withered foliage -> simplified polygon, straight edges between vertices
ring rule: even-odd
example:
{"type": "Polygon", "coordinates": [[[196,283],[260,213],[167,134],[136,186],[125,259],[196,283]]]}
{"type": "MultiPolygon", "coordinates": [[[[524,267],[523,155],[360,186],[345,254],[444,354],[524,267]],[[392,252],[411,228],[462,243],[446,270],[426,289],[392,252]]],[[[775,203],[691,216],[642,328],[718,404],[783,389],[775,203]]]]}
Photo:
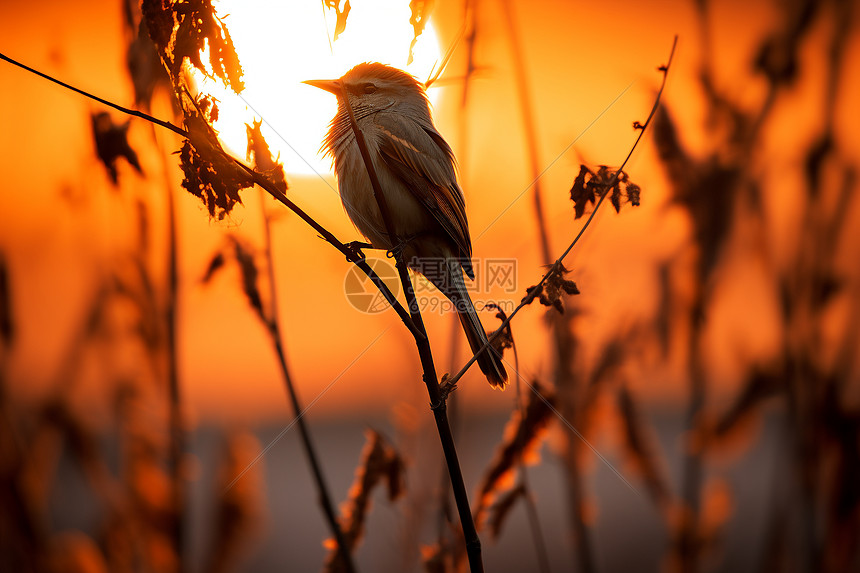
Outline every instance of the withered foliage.
{"type": "Polygon", "coordinates": [[[202,279],[202,284],[208,284],[225,265],[229,257],[236,261],[240,272],[242,290],[248,302],[256,314],[265,324],[269,324],[271,318],[266,311],[260,286],[258,265],[256,252],[254,248],[233,235],[227,235],[227,245],[214,254],[202,279]]]}
{"type": "Polygon", "coordinates": [[[142,4],[143,19],[158,53],[169,75],[184,117],[188,138],[183,144],[179,153],[184,175],[183,187],[203,201],[211,217],[222,220],[240,200],[239,191],[253,185],[253,176],[225,152],[211,123],[217,119],[217,104],[207,96],[194,97],[190,94],[182,73],[182,67],[185,60],[208,76],[218,78],[237,93],[243,89],[241,68],[228,29],[215,13],[210,0],[145,0],[142,4]],[[202,63],[200,53],[206,47],[209,51],[209,68],[202,63]]]}
{"type": "Polygon", "coordinates": [[[411,13],[409,21],[413,28],[413,38],[410,44],[407,65],[413,63],[413,52],[419,36],[423,33],[425,27],[434,7],[435,0],[410,0],[409,6],[411,13]]]}
{"type": "Polygon", "coordinates": [[[201,279],[201,283],[207,284],[214,278],[215,274],[223,268],[227,261],[226,255],[224,250],[219,250],[211,259],[206,271],[201,279]]]}
{"type": "Polygon", "coordinates": [[[345,30],[348,16],[350,12],[351,8],[349,0],[342,1],[340,0],[323,0],[324,6],[327,8],[335,10],[336,16],[334,39],[336,41],[341,33],[345,30]]]}
{"type": "MultiPolygon", "coordinates": [[[[753,61],[754,69],[766,77],[771,85],[790,85],[797,77],[799,67],[800,51],[800,44],[815,20],[816,11],[820,8],[820,3],[810,0],[801,0],[786,3],[783,8],[785,20],[784,25],[769,35],[760,45],[753,61]]],[[[843,21],[842,25],[848,23],[843,21]]]]}
{"type": "MultiPolygon", "coordinates": [[[[707,503],[700,503],[703,459],[739,436],[749,441],[752,423],[765,416],[764,404],[776,400],[783,403],[791,472],[777,470],[780,485],[772,503],[773,514],[766,537],[773,543],[767,558],[774,563],[806,558],[806,570],[843,571],[857,564],[857,546],[846,541],[860,532],[860,481],[848,487],[842,477],[860,475],[860,459],[856,421],[860,415],[848,398],[856,382],[856,359],[842,360],[845,355],[855,356],[860,336],[860,306],[849,286],[856,277],[841,258],[849,234],[846,222],[857,195],[856,167],[835,135],[840,116],[839,89],[847,76],[848,39],[856,13],[855,2],[786,1],[769,32],[760,38],[750,59],[751,71],[764,87],[763,97],[753,106],[732,99],[713,70],[718,51],[706,44],[699,78],[706,110],[704,130],[712,147],[704,153],[688,151],[681,143],[680,127],[664,107],[655,115],[654,142],[675,202],[689,214],[696,265],[692,278],[694,297],[682,327],[691,332],[689,434],[695,437],[695,449],[687,454],[683,479],[686,518],[678,520],[673,560],[688,571],[696,567],[704,546],[711,546],[717,527],[705,527],[707,503]],[[755,254],[770,272],[771,297],[780,309],[777,350],[748,366],[739,391],[729,408],[708,425],[703,353],[704,323],[712,308],[714,284],[721,280],[721,262],[739,254],[733,250],[734,232],[755,233],[755,254]],[[802,131],[786,136],[793,152],[773,158],[761,153],[772,144],[773,128],[788,108],[798,110],[795,86],[802,81],[805,89],[819,89],[823,100],[803,110],[814,115],[815,131],[810,138],[802,131]],[[791,224],[798,243],[770,245],[774,218],[781,218],[788,200],[797,216],[791,224]],[[774,165],[790,165],[777,186],[765,175],[774,165]],[[834,332],[832,319],[836,307],[852,318],[834,332]],[[804,193],[794,196],[785,193],[785,180],[804,193]],[[822,36],[811,31],[828,29],[822,36]]],[[[697,3],[703,27],[711,25],[707,2],[697,3]]],[[[659,324],[672,326],[668,307],[662,304],[659,324]]]]}
{"type": "Polygon", "coordinates": [[[150,35],[160,55],[172,78],[179,76],[186,57],[194,67],[210,77],[219,78],[237,93],[243,90],[242,71],[229,31],[217,15],[210,0],[143,0],[142,9],[150,35]],[[209,68],[201,61],[201,52],[206,47],[209,51],[209,68]]]}
{"type": "Polygon", "coordinates": [[[285,194],[288,187],[283,166],[278,160],[278,158],[273,158],[268,144],[261,132],[262,121],[256,121],[251,125],[246,125],[248,142],[246,158],[252,160],[256,171],[271,182],[281,193],[285,194]]]}
{"type": "Polygon", "coordinates": [[[520,483],[516,487],[502,495],[493,505],[490,509],[490,515],[488,519],[491,534],[494,539],[498,539],[505,521],[517,501],[521,498],[525,498],[528,494],[524,484],[520,483]]]}
{"type": "Polygon", "coordinates": [[[133,84],[135,105],[145,110],[149,110],[155,88],[159,85],[170,87],[170,79],[162,63],[155,46],[150,36],[146,20],[142,15],[140,3],[133,0],[124,0],[124,21],[128,44],[126,55],[126,65],[133,84]]]}
{"type": "Polygon", "coordinates": [[[572,271],[566,269],[559,261],[552,266],[550,276],[541,284],[528,287],[526,296],[522,300],[528,304],[537,298],[542,305],[554,308],[560,313],[564,314],[563,294],[572,295],[578,295],[580,292],[575,282],[563,277],[572,271]]]}
{"type": "MultiPolygon", "coordinates": [[[[733,206],[739,194],[743,165],[736,163],[728,163],[716,154],[700,160],[695,158],[682,146],[675,123],[666,107],[661,105],[654,118],[653,136],[658,158],[668,177],[674,201],[689,212],[694,221],[694,240],[700,251],[698,273],[704,280],[714,268],[728,238],[734,213],[733,206]]],[[[749,120],[732,119],[731,124],[738,130],[744,130],[749,120]]],[[[742,138],[742,134],[738,131],[732,138],[742,138]]],[[[736,113],[726,113],[725,117],[734,117],[736,113]]],[[[750,151],[737,149],[740,154],[750,151]]]]}
{"type": "Polygon", "coordinates": [[[629,203],[633,206],[639,206],[641,190],[638,185],[629,180],[628,174],[623,171],[614,171],[602,164],[596,172],[585,165],[581,165],[580,170],[570,190],[570,198],[574,202],[575,218],[579,219],[583,216],[589,203],[593,206],[601,196],[608,192],[610,202],[619,213],[623,203],[629,203]]]}
{"type": "Polygon", "coordinates": [[[500,494],[511,487],[515,470],[521,462],[533,463],[537,461],[538,451],[545,435],[547,427],[552,418],[555,397],[553,392],[541,385],[537,380],[531,384],[533,390],[529,394],[529,399],[525,407],[524,417],[520,410],[514,411],[505,428],[503,438],[497,449],[496,453],[485,471],[478,490],[478,500],[473,512],[477,527],[482,526],[486,512],[500,494]]]}
{"type": "MultiPolygon", "coordinates": [[[[510,323],[505,328],[495,339],[491,341],[491,347],[494,349],[498,356],[502,357],[505,350],[513,348],[514,344],[512,329],[510,323]]],[[[490,310],[497,310],[495,317],[503,322],[507,319],[507,316],[503,309],[494,303],[487,303],[484,307],[490,310]]],[[[491,333],[487,333],[488,337],[491,333]]]]}
{"type": "MultiPolygon", "coordinates": [[[[193,103],[185,105],[185,115],[189,136],[182,145],[179,154],[184,177],[182,187],[203,201],[211,217],[221,220],[228,215],[236,204],[241,203],[240,190],[253,186],[253,176],[227,155],[217,138],[217,134],[210,124],[217,115],[217,105],[206,96],[193,103]]],[[[190,99],[190,95],[184,94],[183,101],[190,99]]]]}
{"type": "Polygon", "coordinates": [[[235,236],[231,237],[234,247],[235,256],[241,272],[242,282],[242,289],[250,305],[262,320],[266,322],[266,315],[263,304],[259,286],[259,273],[253,252],[245,247],[235,236]]]}
{"type": "MultiPolygon", "coordinates": [[[[226,153],[219,141],[211,123],[217,119],[218,105],[207,95],[187,107],[186,118],[189,134],[180,151],[180,160],[185,177],[181,186],[203,201],[211,217],[221,220],[228,215],[236,204],[241,202],[240,191],[254,185],[254,175],[226,153]]],[[[282,164],[272,157],[268,144],[260,131],[261,122],[254,122],[253,126],[247,126],[248,145],[247,158],[253,160],[257,173],[267,180],[281,193],[285,193],[288,187],[282,164]]],[[[186,94],[184,99],[191,97],[186,94]]]]}
{"type": "MultiPolygon", "coordinates": [[[[348,499],[342,507],[340,521],[349,552],[354,550],[360,542],[364,533],[365,521],[370,508],[372,492],[377,485],[385,483],[389,500],[393,501],[400,497],[404,489],[405,464],[399,454],[380,433],[372,430],[366,430],[367,442],[363,451],[353,484],[350,489],[348,499]]],[[[343,572],[343,562],[339,557],[338,549],[334,540],[329,539],[326,543],[330,550],[324,569],[327,573],[343,572]]]]}
{"type": "Polygon", "coordinates": [[[97,155],[105,167],[114,186],[118,185],[118,176],[117,161],[121,158],[125,159],[138,173],[143,173],[136,153],[128,142],[128,130],[131,122],[115,123],[109,113],[105,112],[91,113],[91,122],[97,155]]]}

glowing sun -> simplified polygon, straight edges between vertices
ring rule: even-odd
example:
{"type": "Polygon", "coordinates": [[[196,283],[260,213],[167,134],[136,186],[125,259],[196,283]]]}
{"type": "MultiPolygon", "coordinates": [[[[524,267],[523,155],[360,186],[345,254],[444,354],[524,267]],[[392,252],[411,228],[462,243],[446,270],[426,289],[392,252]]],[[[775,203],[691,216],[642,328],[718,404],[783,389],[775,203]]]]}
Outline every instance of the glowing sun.
{"type": "Polygon", "coordinates": [[[278,0],[217,0],[213,4],[230,32],[244,71],[245,90],[238,96],[218,82],[208,80],[200,82],[200,91],[211,94],[219,100],[219,119],[215,126],[224,142],[238,155],[243,156],[246,145],[245,124],[262,117],[262,129],[274,155],[279,154],[287,172],[292,174],[331,173],[330,160],[321,158],[319,150],[329,122],[336,112],[336,98],[300,82],[310,79],[335,79],[360,62],[377,61],[404,69],[423,81],[441,60],[439,44],[431,21],[415,45],[413,63],[407,66],[409,46],[413,36],[408,3],[404,0],[353,0],[344,32],[334,42],[335,10],[323,9],[321,2],[302,2],[278,0]]]}

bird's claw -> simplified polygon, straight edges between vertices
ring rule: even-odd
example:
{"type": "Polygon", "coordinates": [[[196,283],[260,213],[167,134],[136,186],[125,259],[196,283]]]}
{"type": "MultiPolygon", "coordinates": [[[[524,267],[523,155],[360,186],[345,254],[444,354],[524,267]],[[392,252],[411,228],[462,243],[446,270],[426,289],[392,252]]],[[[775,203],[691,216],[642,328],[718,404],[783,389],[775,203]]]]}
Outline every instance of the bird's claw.
{"type": "Polygon", "coordinates": [[[439,385],[443,401],[447,400],[447,398],[452,392],[456,390],[457,386],[455,382],[452,383],[450,380],[449,374],[445,373],[443,375],[439,385]]]}
{"type": "Polygon", "coordinates": [[[372,245],[366,242],[358,241],[353,241],[345,245],[345,246],[348,253],[346,258],[351,261],[357,261],[365,258],[362,249],[373,249],[372,245]]]}
{"type": "Polygon", "coordinates": [[[401,239],[397,245],[390,249],[386,253],[387,258],[393,258],[398,261],[402,256],[404,250],[408,243],[411,238],[401,239]]]}

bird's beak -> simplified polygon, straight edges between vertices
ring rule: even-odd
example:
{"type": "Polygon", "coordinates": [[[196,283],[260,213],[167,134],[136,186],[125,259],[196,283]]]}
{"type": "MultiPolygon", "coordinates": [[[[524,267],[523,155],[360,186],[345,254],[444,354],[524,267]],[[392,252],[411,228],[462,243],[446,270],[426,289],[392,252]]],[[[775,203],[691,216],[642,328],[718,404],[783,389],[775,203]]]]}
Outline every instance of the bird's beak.
{"type": "Polygon", "coordinates": [[[342,85],[340,80],[309,80],[307,81],[301,82],[327,91],[339,97],[342,93],[341,88],[342,85]]]}

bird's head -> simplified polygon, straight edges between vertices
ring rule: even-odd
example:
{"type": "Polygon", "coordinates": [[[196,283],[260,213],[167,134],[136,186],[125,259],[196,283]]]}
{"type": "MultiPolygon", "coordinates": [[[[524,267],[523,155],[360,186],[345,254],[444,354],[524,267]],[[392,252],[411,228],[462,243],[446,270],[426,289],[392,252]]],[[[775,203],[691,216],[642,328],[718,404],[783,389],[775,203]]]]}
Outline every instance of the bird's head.
{"type": "Polygon", "coordinates": [[[423,87],[414,77],[399,69],[378,63],[363,63],[354,67],[337,80],[311,80],[302,82],[325,90],[337,96],[341,108],[343,104],[344,90],[349,96],[349,101],[358,116],[377,111],[386,110],[424,114],[429,114],[428,101],[423,87]]]}

